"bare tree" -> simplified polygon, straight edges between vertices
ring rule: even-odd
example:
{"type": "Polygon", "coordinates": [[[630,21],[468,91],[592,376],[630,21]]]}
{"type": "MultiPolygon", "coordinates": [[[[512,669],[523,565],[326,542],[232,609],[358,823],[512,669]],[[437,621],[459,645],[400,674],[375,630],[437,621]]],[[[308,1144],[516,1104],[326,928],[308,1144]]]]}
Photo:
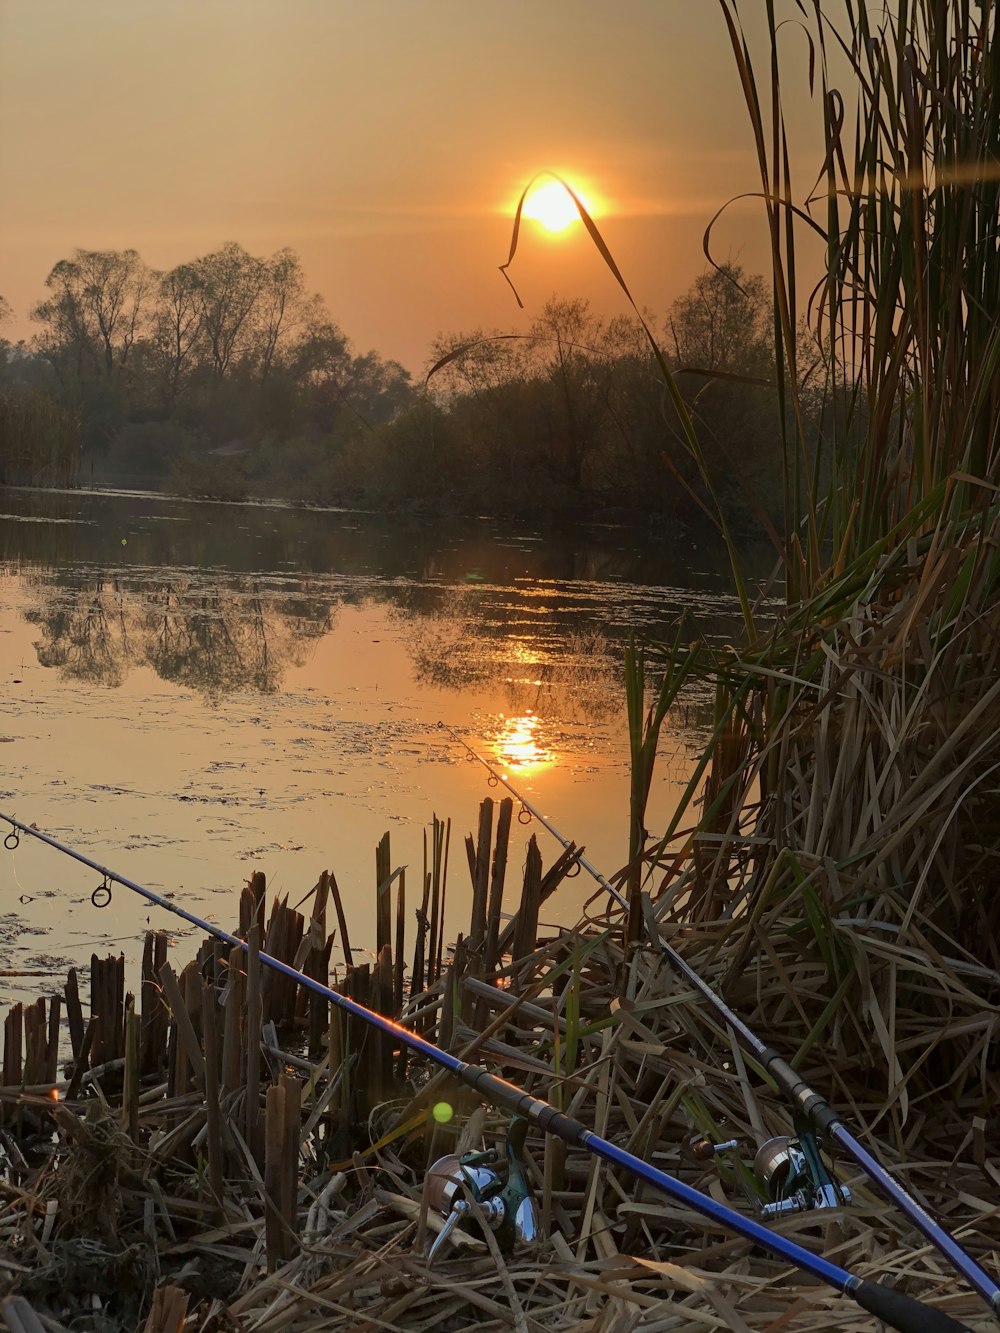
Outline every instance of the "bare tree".
{"type": "Polygon", "coordinates": [[[57,262],[45,282],[53,296],[33,309],[31,317],[43,325],[39,348],[57,367],[68,358],[81,378],[89,370],[109,377],[124,368],[151,312],[155,278],[136,251],[76,251],[72,259],[57,262]]]}
{"type": "Polygon", "coordinates": [[[479,397],[526,378],[530,353],[527,336],[495,330],[476,329],[462,334],[439,334],[432,344],[428,360],[429,368],[434,372],[429,382],[430,391],[447,397],[466,392],[479,397]]]}
{"type": "Polygon", "coordinates": [[[307,298],[301,261],[294,251],[286,247],[265,261],[263,278],[257,313],[259,353],[259,374],[262,381],[267,379],[275,363],[280,343],[287,340],[317,313],[322,304],[319,297],[307,298]]]}
{"type": "Polygon", "coordinates": [[[761,275],[747,275],[739,265],[727,264],[702,274],[685,294],[673,303],[667,321],[667,330],[678,368],[754,376],[767,375],[773,364],[771,327],[772,311],[770,295],[761,275]]]}
{"type": "Polygon", "coordinates": [[[163,376],[163,396],[168,406],[177,400],[185,375],[196,361],[201,331],[201,301],[198,278],[193,265],[183,264],[164,274],[159,275],[153,340],[163,376]]]}
{"type": "Polygon", "coordinates": [[[199,296],[201,328],[205,336],[210,364],[216,377],[223,378],[252,342],[255,312],[261,300],[267,276],[266,262],[252,256],[236,243],[230,242],[217,251],[194,261],[192,267],[196,276],[199,296]]]}

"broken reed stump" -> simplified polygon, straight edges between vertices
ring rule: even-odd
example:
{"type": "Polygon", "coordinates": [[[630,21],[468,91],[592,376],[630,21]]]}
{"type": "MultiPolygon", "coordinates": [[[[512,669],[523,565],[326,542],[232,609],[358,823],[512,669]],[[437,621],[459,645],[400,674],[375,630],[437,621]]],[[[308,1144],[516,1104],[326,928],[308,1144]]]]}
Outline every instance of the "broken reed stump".
{"type": "MultiPolygon", "coordinates": [[[[472,894],[468,935],[458,937],[451,966],[445,969],[442,946],[449,825],[435,818],[427,848],[409,984],[402,950],[405,939],[405,874],[392,866],[388,833],[376,848],[376,962],[355,964],[349,942],[342,940],[346,967],[331,977],[330,967],[337,930],[328,930],[328,904],[332,900],[341,936],[346,935],[345,913],[334,875],[324,870],[310,893],[309,917],[289,905],[288,896],[273,899],[268,915],[266,877],[256,871],[241,892],[239,920],[247,951],[208,939],[178,976],[167,961],[168,937],[162,930],[147,933],[142,956],[139,1013],[126,989],[124,955],[90,959],[89,1018],[85,1020],[77,968],[68,971],[63,997],[12,1006],[4,1021],[3,1086],[56,1085],[64,999],[74,1095],[89,1071],[117,1065],[134,1094],[138,1081],[165,1080],[171,1098],[206,1090],[205,1045],[211,1042],[214,1075],[220,1094],[241,1094],[246,1110],[241,1123],[257,1160],[263,1161],[265,1143],[259,1125],[261,1029],[269,1022],[317,1057],[328,1044],[331,1021],[327,999],[257,961],[259,949],[387,1017],[398,1017],[407,1003],[419,1010],[416,1027],[426,1034],[438,1026],[447,1043],[455,1016],[467,1025],[485,1017],[489,1007],[461,983],[476,980],[497,983],[507,954],[515,964],[533,952],[540,906],[573,866],[577,854],[570,848],[543,877],[537,843],[530,839],[518,911],[501,927],[512,809],[509,797],[500,802],[493,836],[494,802],[487,798],[481,803],[477,840],[467,839],[472,894]],[[443,972],[455,973],[445,984],[457,1009],[441,1017],[419,1002],[422,994],[440,983],[443,972]]],[[[336,1025],[342,1034],[342,1058],[352,1061],[351,1091],[355,1115],[363,1116],[405,1078],[408,1055],[392,1039],[353,1018],[336,1025]]]]}

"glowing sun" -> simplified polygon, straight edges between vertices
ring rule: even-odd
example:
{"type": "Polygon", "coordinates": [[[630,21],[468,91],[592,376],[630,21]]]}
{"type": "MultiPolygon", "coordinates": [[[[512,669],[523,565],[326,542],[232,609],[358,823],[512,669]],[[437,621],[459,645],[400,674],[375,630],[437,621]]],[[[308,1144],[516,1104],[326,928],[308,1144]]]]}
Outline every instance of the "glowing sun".
{"type": "MultiPolygon", "coordinates": [[[[553,180],[534,188],[525,201],[522,215],[538,222],[545,229],[552,232],[561,232],[581,216],[573,199],[561,182],[553,180]]],[[[587,208],[586,200],[582,201],[587,208]]]]}

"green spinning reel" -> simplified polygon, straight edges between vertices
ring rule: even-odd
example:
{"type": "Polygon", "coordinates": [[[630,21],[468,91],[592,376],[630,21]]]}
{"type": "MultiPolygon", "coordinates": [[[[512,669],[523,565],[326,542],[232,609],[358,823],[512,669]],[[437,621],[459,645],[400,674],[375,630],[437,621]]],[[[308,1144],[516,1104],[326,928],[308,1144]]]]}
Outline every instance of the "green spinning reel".
{"type": "Polygon", "coordinates": [[[766,1141],[758,1148],[754,1161],[754,1173],[771,1200],[760,1207],[760,1216],[765,1219],[772,1219],[792,1213],[839,1207],[851,1203],[851,1191],[834,1179],[822,1161],[817,1138],[812,1131],[798,1127],[797,1137],[779,1136],[766,1141]]]}
{"type": "Polygon", "coordinates": [[[514,1116],[508,1130],[503,1161],[495,1149],[441,1157],[429,1167],[426,1185],[429,1203],[446,1219],[429,1252],[428,1262],[433,1262],[456,1226],[472,1218],[475,1209],[479,1210],[495,1235],[502,1251],[509,1254],[516,1245],[535,1241],[539,1232],[538,1216],[525,1171],[522,1157],[528,1125],[524,1119],[514,1116]]]}

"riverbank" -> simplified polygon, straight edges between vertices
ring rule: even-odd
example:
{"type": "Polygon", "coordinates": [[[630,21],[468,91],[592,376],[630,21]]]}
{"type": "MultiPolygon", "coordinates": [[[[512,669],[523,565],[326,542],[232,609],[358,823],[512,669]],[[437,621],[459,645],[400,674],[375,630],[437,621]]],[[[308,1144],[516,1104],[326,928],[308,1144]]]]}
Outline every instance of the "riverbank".
{"type": "MultiPolygon", "coordinates": [[[[445,1222],[426,1186],[428,1164],[450,1153],[496,1146],[501,1164],[510,1122],[461,1085],[308,991],[259,967],[258,944],[469,1061],[484,1064],[613,1142],[750,1217],[762,1192],[749,1168],[760,1139],[792,1131],[788,1112],[651,948],[624,949],[621,917],[600,908],[574,930],[539,927],[538,908],[573,863],[573,851],[547,870],[532,856],[523,876],[505,865],[503,828],[514,810],[486,801],[469,851],[473,894],[468,929],[452,948],[441,935],[443,825],[431,839],[424,879],[404,889],[386,837],[379,851],[386,883],[376,905],[378,952],[370,964],[354,951],[334,879],[324,873],[294,907],[255,875],[243,891],[238,928],[251,944],[248,956],[209,940],[179,973],[168,963],[163,936],[149,936],[139,1000],[125,994],[115,960],[75,972],[56,1007],[6,1018],[2,1109],[5,1152],[0,1255],[10,1328],[63,1329],[205,1330],[424,1329],[724,1329],[868,1330],[871,1321],[853,1305],[634,1179],[532,1128],[521,1156],[540,1225],[538,1239],[524,1246],[474,1224],[456,1230],[431,1263],[427,1252],[445,1222]],[[417,908],[428,930],[405,959],[396,948],[400,921],[417,908]],[[73,1052],[65,1077],[53,1064],[53,1038],[65,1003],[73,1052]],[[737,1148],[707,1159],[695,1141],[736,1140],[737,1148]],[[500,913],[505,897],[519,906],[508,921],[500,913]]],[[[728,922],[686,925],[661,901],[649,918],[715,988],[727,980],[726,999],[816,1086],[833,1088],[867,1144],[951,1225],[989,1268],[1000,1250],[1000,1228],[987,1183],[998,1128],[971,1096],[948,1102],[911,1092],[921,1106],[919,1143],[881,1116],[885,1075],[870,1059],[841,1060],[815,1033],[829,1002],[815,952],[778,905],[759,923],[772,942],[771,961],[732,976],[739,945],[728,922]]],[[[990,1326],[980,1302],[941,1266],[899,1214],[876,1199],[848,1163],[835,1172],[854,1192],[850,1206],[780,1219],[771,1226],[863,1275],[891,1282],[979,1330],[990,1326]]],[[[967,1034],[990,1012],[977,983],[960,966],[908,947],[897,963],[924,976],[967,1034]]],[[[881,940],[859,925],[849,930],[851,946],[877,967],[881,940]]],[[[903,1008],[895,1020],[903,1043],[925,1023],[918,1010],[903,1008]]]]}

